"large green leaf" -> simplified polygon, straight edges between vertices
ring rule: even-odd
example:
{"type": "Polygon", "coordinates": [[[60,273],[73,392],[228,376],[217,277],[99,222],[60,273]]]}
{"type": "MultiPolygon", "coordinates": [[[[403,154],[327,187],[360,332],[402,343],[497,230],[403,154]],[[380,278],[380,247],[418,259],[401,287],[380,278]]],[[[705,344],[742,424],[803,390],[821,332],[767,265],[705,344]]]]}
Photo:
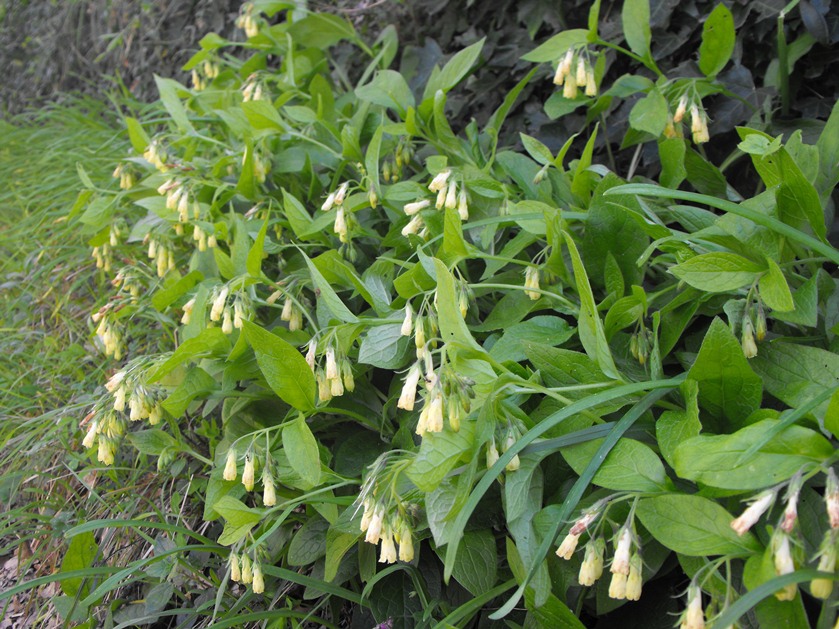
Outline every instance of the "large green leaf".
{"type": "Polygon", "coordinates": [[[746,427],[730,435],[697,436],[682,442],[677,446],[674,455],[674,468],[680,477],[714,487],[737,490],[754,490],[778,484],[790,478],[805,466],[822,463],[835,452],[829,441],[815,431],[795,425],[783,429],[757,451],[748,456],[744,456],[761,437],[777,426],[778,420],[764,420],[746,427]]]}
{"type": "Polygon", "coordinates": [[[642,499],[637,506],[636,513],[644,527],[663,545],[681,554],[692,556],[728,555],[741,556],[759,552],[761,548],[760,544],[750,532],[741,537],[729,526],[735,518],[716,502],[697,495],[668,494],[642,499]]]}
{"type": "Polygon", "coordinates": [[[256,356],[257,362],[271,389],[285,402],[302,411],[312,411],[315,407],[314,401],[316,386],[314,375],[306,360],[294,346],[255,324],[244,321],[244,333],[256,356]]]}
{"type": "Polygon", "coordinates": [[[304,416],[300,414],[297,419],[285,425],[282,431],[282,438],[284,451],[293,470],[298,473],[305,483],[314,486],[319,485],[321,474],[321,466],[318,445],[316,439],[307,424],[304,416]]]}
{"type": "Polygon", "coordinates": [[[760,377],[753,371],[744,355],[740,344],[726,324],[717,317],[712,323],[705,335],[698,355],[688,374],[689,378],[699,383],[699,404],[716,421],[712,423],[712,428],[720,430],[741,427],[748,415],[759,407],[762,396],[762,383],[760,377]]]}
{"type": "Polygon", "coordinates": [[[711,13],[703,26],[702,39],[699,52],[699,68],[708,77],[717,75],[726,65],[734,49],[735,37],[734,20],[732,14],[724,4],[719,3],[711,13]]]}

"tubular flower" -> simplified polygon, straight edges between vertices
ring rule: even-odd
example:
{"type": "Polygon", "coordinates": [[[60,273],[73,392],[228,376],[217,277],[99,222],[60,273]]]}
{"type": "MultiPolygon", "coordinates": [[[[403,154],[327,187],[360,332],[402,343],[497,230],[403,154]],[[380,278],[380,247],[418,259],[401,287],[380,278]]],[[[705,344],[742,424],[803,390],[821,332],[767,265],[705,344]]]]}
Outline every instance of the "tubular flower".
{"type": "Polygon", "coordinates": [[[429,191],[438,193],[441,191],[446,189],[447,182],[451,172],[450,170],[443,170],[436,175],[432,180],[428,187],[429,191]]]}
{"type": "Polygon", "coordinates": [[[246,457],[242,478],[242,482],[245,488],[248,492],[252,491],[255,483],[255,467],[253,458],[251,454],[247,454],[246,457]]]}
{"type": "Polygon", "coordinates": [[[416,396],[417,388],[421,374],[419,363],[415,363],[408,372],[397,404],[397,408],[409,411],[413,410],[416,396]]]}
{"type": "Polygon", "coordinates": [[[541,292],[539,292],[540,286],[539,269],[534,266],[527,266],[525,273],[525,294],[532,300],[538,300],[541,296],[541,292]]]}
{"type": "MultiPolygon", "coordinates": [[[[823,542],[819,557],[819,561],[817,569],[822,572],[834,573],[836,568],[837,559],[836,538],[836,534],[835,530],[831,529],[827,533],[823,542]]],[[[818,578],[812,580],[810,586],[811,592],[814,597],[822,599],[829,598],[833,590],[833,579],[826,579],[818,578]]]]}
{"type": "Polygon", "coordinates": [[[642,577],[643,567],[643,563],[640,554],[636,552],[631,556],[630,563],[629,574],[627,579],[626,596],[627,600],[636,601],[640,599],[643,581],[642,577]]]}
{"type": "Polygon", "coordinates": [[[738,518],[731,522],[731,528],[741,536],[745,534],[769,508],[774,500],[775,494],[775,490],[768,490],[761,493],[738,518]]]}
{"type": "Polygon", "coordinates": [[[225,468],[223,474],[223,479],[227,481],[235,481],[237,476],[237,458],[235,449],[231,447],[227,452],[225,468]]]}
{"type": "Polygon", "coordinates": [[[686,609],[682,616],[680,629],[705,629],[705,617],[703,611],[701,590],[696,584],[692,583],[688,590],[688,604],[686,609]]]}
{"type": "MultiPolygon", "coordinates": [[[[789,535],[784,532],[779,530],[774,535],[772,541],[772,546],[774,561],[776,575],[780,576],[791,573],[795,571],[795,567],[791,552],[789,535]]],[[[785,601],[791,600],[795,597],[797,590],[796,584],[790,584],[774,593],[778,600],[785,601]]]]}
{"type": "Polygon", "coordinates": [[[253,580],[253,573],[251,563],[249,556],[245,553],[243,553],[241,559],[241,582],[246,585],[251,584],[253,580]]]}
{"type": "Polygon", "coordinates": [[[264,583],[264,579],[262,571],[260,561],[255,561],[253,567],[253,571],[252,588],[254,593],[259,594],[263,593],[265,588],[264,583]]]}
{"type": "Polygon", "coordinates": [[[839,528],[839,479],[833,469],[829,467],[826,481],[825,496],[826,508],[828,515],[831,528],[835,529],[839,528]]]}
{"type": "Polygon", "coordinates": [[[407,302],[405,308],[405,314],[401,328],[400,332],[402,336],[411,336],[413,332],[413,310],[411,306],[410,302],[407,302]]]}
{"type": "Polygon", "coordinates": [[[404,213],[408,216],[413,216],[422,210],[430,206],[430,201],[427,199],[414,202],[405,204],[403,208],[404,213]]]}
{"type": "Polygon", "coordinates": [[[387,527],[382,534],[381,539],[381,544],[379,562],[390,564],[397,562],[397,552],[393,535],[389,527],[387,527]]]}
{"type": "Polygon", "coordinates": [[[630,553],[632,542],[632,534],[628,525],[624,525],[619,532],[617,538],[618,540],[615,546],[615,553],[610,570],[613,573],[618,574],[628,575],[630,570],[630,553]]]}
{"type": "Polygon", "coordinates": [[[602,574],[604,565],[603,556],[605,548],[605,542],[601,537],[596,540],[589,541],[585,549],[585,556],[581,566],[578,578],[580,585],[587,586],[593,585],[602,574]]]}
{"type": "Polygon", "coordinates": [[[626,597],[627,583],[628,576],[622,573],[613,573],[610,583],[608,592],[608,596],[613,599],[620,600],[624,600],[626,597]]]}
{"type": "Polygon", "coordinates": [[[564,559],[569,560],[572,558],[573,554],[577,547],[580,536],[580,534],[576,534],[569,532],[564,538],[556,552],[557,556],[564,559]]]}
{"type": "Polygon", "coordinates": [[[238,583],[241,579],[241,573],[238,558],[235,552],[231,552],[229,557],[231,580],[238,583]]]}

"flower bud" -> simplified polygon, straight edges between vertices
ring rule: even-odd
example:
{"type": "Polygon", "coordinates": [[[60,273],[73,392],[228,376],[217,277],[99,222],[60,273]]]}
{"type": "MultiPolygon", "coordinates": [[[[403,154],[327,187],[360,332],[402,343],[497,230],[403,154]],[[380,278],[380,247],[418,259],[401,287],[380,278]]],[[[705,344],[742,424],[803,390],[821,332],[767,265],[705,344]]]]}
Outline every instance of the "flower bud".
{"type": "Polygon", "coordinates": [[[580,536],[580,534],[574,534],[569,532],[562,541],[556,552],[557,556],[566,560],[570,560],[572,558],[573,554],[577,547],[580,536]]]}
{"type": "Polygon", "coordinates": [[[629,574],[627,579],[626,592],[626,600],[636,601],[640,599],[642,589],[643,581],[642,577],[643,565],[640,554],[636,552],[632,556],[630,560],[629,574]]]}
{"type": "Polygon", "coordinates": [[[428,187],[431,192],[438,192],[442,191],[446,189],[447,181],[451,173],[451,170],[443,170],[436,175],[432,180],[428,187]]]}
{"type": "Polygon", "coordinates": [[[386,527],[381,538],[381,547],[379,561],[381,563],[391,564],[397,562],[397,553],[392,532],[389,527],[386,527]]]}
{"type": "Polygon", "coordinates": [[[407,523],[403,522],[400,533],[399,540],[399,553],[398,557],[400,561],[407,562],[411,562],[414,558],[414,550],[411,531],[407,523]]]}
{"type": "Polygon", "coordinates": [[[336,192],[331,192],[327,197],[321,207],[321,211],[328,211],[334,206],[335,202],[336,192]]]}
{"type": "MultiPolygon", "coordinates": [[[[511,472],[518,470],[520,466],[520,460],[518,454],[516,454],[505,467],[506,471],[511,472]]],[[[516,441],[516,437],[511,430],[506,437],[503,450],[505,452],[515,445],[516,441]]]]}
{"type": "Polygon", "coordinates": [[[230,552],[229,560],[231,575],[230,577],[232,581],[237,582],[241,581],[241,572],[237,555],[233,552],[230,552]]]}
{"type": "Polygon", "coordinates": [[[403,208],[404,213],[409,216],[413,216],[422,210],[430,206],[430,201],[427,199],[414,202],[405,204],[403,208]]]}
{"type": "Polygon", "coordinates": [[[773,502],[775,497],[775,490],[767,490],[758,495],[746,510],[737,518],[731,522],[731,528],[741,536],[745,534],[769,508],[773,502]]]}
{"type": "Polygon", "coordinates": [[[825,502],[831,528],[835,529],[839,528],[839,479],[833,469],[829,468],[827,474],[825,490],[825,502]]]}
{"type": "Polygon", "coordinates": [[[256,561],[253,566],[253,571],[252,588],[254,593],[259,594],[263,593],[265,588],[264,583],[264,579],[262,571],[260,562],[256,561]]]}
{"type": "Polygon", "coordinates": [[[415,363],[408,372],[396,407],[408,411],[413,411],[416,396],[417,388],[421,374],[419,363],[415,363]]]}
{"type": "Polygon", "coordinates": [[[244,552],[241,557],[241,582],[246,585],[252,583],[253,579],[253,573],[251,563],[249,556],[244,552]]]}
{"type": "Polygon", "coordinates": [[[400,331],[402,336],[410,336],[413,332],[413,310],[411,306],[410,302],[407,302],[405,308],[405,313],[402,325],[400,331]]]}
{"type": "Polygon", "coordinates": [[[497,462],[500,457],[496,444],[494,437],[487,445],[486,460],[488,470],[497,462]]]}
{"type": "Polygon", "coordinates": [[[682,95],[678,103],[677,108],[673,116],[674,123],[680,123],[683,119],[687,109],[688,99],[686,94],[682,95]]]}
{"type": "MultiPolygon", "coordinates": [[[[834,573],[836,568],[837,554],[835,535],[835,531],[831,529],[826,533],[819,556],[819,562],[817,568],[820,572],[834,573]]],[[[818,578],[812,580],[810,585],[811,593],[815,597],[823,600],[829,598],[833,590],[833,579],[818,578]]]]}
{"type": "MultiPolygon", "coordinates": [[[[780,576],[794,572],[795,568],[791,552],[789,535],[779,529],[773,536],[772,543],[773,556],[776,575],[780,576]]],[[[785,601],[791,600],[795,597],[797,590],[796,584],[790,584],[775,592],[775,595],[778,600],[785,601]]]]}
{"type": "Polygon", "coordinates": [[[455,181],[448,182],[449,183],[444,205],[446,209],[454,209],[457,205],[457,187],[455,181]]]}
{"type": "Polygon", "coordinates": [[[210,314],[210,321],[220,321],[226,302],[229,289],[225,284],[221,289],[213,301],[210,314]]]}
{"type": "Polygon", "coordinates": [[[705,629],[705,617],[703,611],[701,590],[695,583],[691,583],[688,590],[688,604],[686,609],[682,616],[680,629],[705,629]]]}
{"type": "Polygon", "coordinates": [[[627,575],[622,573],[613,573],[610,583],[608,592],[608,596],[613,599],[620,600],[624,600],[626,597],[627,583],[627,575]]]}
{"type": "Polygon", "coordinates": [[[463,221],[467,221],[469,217],[468,204],[468,200],[466,192],[465,187],[462,187],[458,195],[457,206],[459,218],[463,221]]]}
{"type": "Polygon", "coordinates": [[[242,482],[247,492],[252,491],[255,483],[255,466],[253,457],[249,452],[245,459],[245,463],[242,478],[242,482]]]}
{"type": "Polygon", "coordinates": [[[232,446],[227,452],[225,468],[223,474],[223,479],[227,481],[235,481],[237,476],[237,458],[235,450],[232,446]]]}
{"type": "Polygon", "coordinates": [[[273,479],[266,467],[266,469],[263,475],[263,503],[265,507],[276,506],[276,493],[273,479]]]}

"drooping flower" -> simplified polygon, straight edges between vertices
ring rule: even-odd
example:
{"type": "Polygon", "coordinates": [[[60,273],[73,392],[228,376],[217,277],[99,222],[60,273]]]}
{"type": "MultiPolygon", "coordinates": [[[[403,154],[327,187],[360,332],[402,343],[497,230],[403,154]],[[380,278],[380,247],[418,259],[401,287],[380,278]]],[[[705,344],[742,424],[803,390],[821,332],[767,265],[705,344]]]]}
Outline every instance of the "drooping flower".
{"type": "Polygon", "coordinates": [[[774,500],[776,494],[775,490],[766,490],[757,496],[756,498],[740,516],[731,522],[731,528],[741,536],[745,534],[770,507],[774,500]]]}

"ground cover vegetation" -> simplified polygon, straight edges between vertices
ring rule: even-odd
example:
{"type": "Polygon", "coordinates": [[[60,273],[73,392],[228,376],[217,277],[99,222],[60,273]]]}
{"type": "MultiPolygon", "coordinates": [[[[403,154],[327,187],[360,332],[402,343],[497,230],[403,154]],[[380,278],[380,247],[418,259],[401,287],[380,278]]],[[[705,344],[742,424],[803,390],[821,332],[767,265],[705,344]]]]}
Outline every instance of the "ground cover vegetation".
{"type": "Polygon", "coordinates": [[[457,26],[487,7],[428,7],[457,51],[430,43],[406,45],[392,26],[369,38],[343,16],[267,0],[242,5],[234,35],[207,34],[184,67],[189,84],[156,75],[157,103],[117,102],[118,118],[47,111],[43,123],[76,129],[61,141],[27,127],[9,127],[2,164],[17,176],[14,138],[54,146],[54,180],[32,169],[5,193],[4,206],[29,208],[22,223],[3,213],[8,251],[32,251],[14,237],[50,220],[52,237],[35,256],[11,255],[7,274],[19,301],[4,310],[12,347],[40,350],[22,377],[13,351],[1,368],[14,419],[4,429],[4,493],[17,508],[4,516],[4,540],[40,572],[0,594],[10,601],[40,585],[60,583],[53,610],[70,626],[491,626],[597,626],[700,627],[834,627],[839,485],[833,466],[839,427],[839,294],[833,193],[839,177],[839,116],[830,66],[836,22],[823,5],[803,2],[783,7],[697,3],[579,3],[574,12],[520,7],[515,31],[484,17],[471,32],[457,26]],[[34,307],[71,337],[59,343],[24,322],[34,307]],[[73,285],[70,300],[38,289],[58,278],[73,285]],[[38,186],[56,197],[41,214],[38,186]],[[763,55],[749,44],[770,38],[763,55]],[[76,144],[96,150],[71,158],[76,144]]]}

